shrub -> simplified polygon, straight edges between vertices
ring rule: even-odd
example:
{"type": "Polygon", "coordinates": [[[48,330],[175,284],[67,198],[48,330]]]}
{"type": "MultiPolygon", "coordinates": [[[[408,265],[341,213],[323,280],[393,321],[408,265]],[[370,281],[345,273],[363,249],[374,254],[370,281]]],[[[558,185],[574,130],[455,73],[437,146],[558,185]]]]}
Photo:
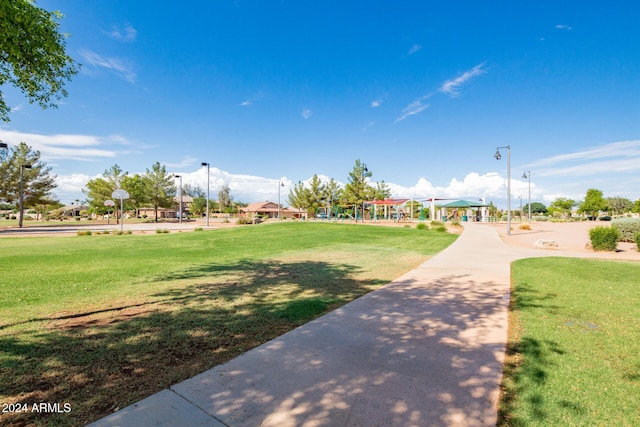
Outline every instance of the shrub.
{"type": "Polygon", "coordinates": [[[203,228],[201,227],[196,227],[195,226],[194,231],[203,231],[203,228]]]}
{"type": "Polygon", "coordinates": [[[595,251],[615,251],[617,247],[617,244],[620,238],[620,232],[616,228],[600,226],[596,226],[590,230],[590,236],[592,247],[595,251]]]}
{"type": "Polygon", "coordinates": [[[519,226],[520,231],[521,230],[531,230],[531,228],[530,224],[526,223],[524,223],[519,226]]]}
{"type": "Polygon", "coordinates": [[[621,233],[620,241],[627,242],[635,242],[635,240],[637,233],[640,233],[640,218],[619,218],[612,221],[611,227],[616,229],[621,233]]]}
{"type": "Polygon", "coordinates": [[[169,233],[169,230],[167,229],[156,229],[156,234],[164,234],[169,233]]]}
{"type": "Polygon", "coordinates": [[[444,224],[444,223],[440,221],[435,220],[431,222],[431,226],[434,227],[443,226],[444,224]]]}
{"type": "Polygon", "coordinates": [[[77,235],[80,236],[91,236],[92,234],[93,233],[89,230],[83,230],[85,231],[79,230],[81,231],[77,231],[77,235]]]}
{"type": "Polygon", "coordinates": [[[252,219],[250,217],[246,216],[242,217],[239,217],[236,222],[236,224],[241,225],[248,225],[253,223],[252,219]]]}
{"type": "Polygon", "coordinates": [[[639,252],[640,250],[640,233],[637,233],[635,236],[635,241],[639,252]]]}
{"type": "Polygon", "coordinates": [[[444,225],[440,225],[432,229],[439,232],[446,232],[447,230],[446,226],[444,225]]]}
{"type": "Polygon", "coordinates": [[[459,220],[453,220],[451,223],[452,226],[461,226],[461,224],[459,220]]]}
{"type": "Polygon", "coordinates": [[[533,217],[533,221],[544,222],[549,220],[549,217],[545,216],[537,216],[533,217]]]}
{"type": "Polygon", "coordinates": [[[602,216],[598,218],[598,220],[603,221],[611,221],[612,219],[612,217],[607,215],[608,216],[602,216]]]}
{"type": "Polygon", "coordinates": [[[421,222],[416,225],[416,229],[421,230],[427,230],[428,228],[427,224],[421,222]]]}

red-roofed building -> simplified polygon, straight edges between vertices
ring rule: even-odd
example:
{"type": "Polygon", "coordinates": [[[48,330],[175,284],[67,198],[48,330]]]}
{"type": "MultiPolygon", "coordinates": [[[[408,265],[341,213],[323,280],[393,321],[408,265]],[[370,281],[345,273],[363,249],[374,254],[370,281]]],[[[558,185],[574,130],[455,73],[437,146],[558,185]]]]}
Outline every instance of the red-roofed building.
{"type": "MultiPolygon", "coordinates": [[[[266,201],[264,202],[259,202],[251,203],[245,207],[241,208],[241,211],[247,215],[264,217],[271,218],[278,218],[278,204],[273,202],[266,201]]],[[[295,217],[299,219],[300,215],[299,212],[292,210],[288,208],[280,207],[280,214],[282,219],[295,217]]]]}

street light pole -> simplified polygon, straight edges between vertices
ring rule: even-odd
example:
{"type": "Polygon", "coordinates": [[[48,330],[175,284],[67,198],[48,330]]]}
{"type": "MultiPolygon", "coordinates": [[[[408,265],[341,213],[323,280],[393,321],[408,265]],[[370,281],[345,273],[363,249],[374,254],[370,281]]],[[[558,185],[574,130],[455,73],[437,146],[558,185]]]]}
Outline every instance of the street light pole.
{"type": "Polygon", "coordinates": [[[20,213],[19,220],[19,228],[22,228],[23,224],[23,213],[24,215],[23,202],[24,195],[23,186],[23,171],[26,167],[26,169],[31,169],[33,165],[27,164],[21,164],[20,169],[20,178],[19,201],[19,209],[20,213]]]}
{"type": "Polygon", "coordinates": [[[209,195],[210,175],[210,164],[202,161],[201,165],[207,167],[207,190],[206,211],[206,225],[208,228],[209,224],[209,195]]]}
{"type": "Polygon", "coordinates": [[[278,191],[278,221],[281,221],[281,205],[280,201],[281,199],[281,187],[284,187],[284,185],[281,180],[280,182],[279,180],[278,191]]]}
{"type": "Polygon", "coordinates": [[[508,193],[507,204],[508,215],[507,222],[508,229],[507,230],[507,235],[511,235],[511,196],[510,173],[510,145],[506,145],[508,146],[497,147],[496,154],[495,152],[494,157],[497,161],[501,159],[501,155],[498,149],[505,148],[508,150],[507,167],[507,189],[508,193]]]}
{"type": "Polygon", "coordinates": [[[528,221],[531,222],[531,171],[527,171],[523,174],[522,178],[524,179],[528,179],[528,221]]]}
{"type": "Polygon", "coordinates": [[[364,223],[365,209],[365,199],[364,201],[366,187],[365,182],[365,175],[368,171],[367,165],[363,163],[362,179],[363,185],[363,192],[362,197],[363,195],[362,208],[362,223],[364,223]]]}
{"type": "Polygon", "coordinates": [[[179,178],[179,224],[182,224],[182,177],[181,175],[174,175],[175,178],[179,178]]]}

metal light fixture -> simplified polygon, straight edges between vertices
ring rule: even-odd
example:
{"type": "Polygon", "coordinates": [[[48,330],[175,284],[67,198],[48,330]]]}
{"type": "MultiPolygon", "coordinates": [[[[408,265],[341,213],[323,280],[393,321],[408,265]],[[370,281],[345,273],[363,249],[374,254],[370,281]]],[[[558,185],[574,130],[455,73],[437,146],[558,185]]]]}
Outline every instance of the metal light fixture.
{"type": "Polygon", "coordinates": [[[202,161],[201,166],[206,166],[207,168],[207,190],[206,211],[206,225],[208,228],[209,224],[209,196],[210,176],[210,164],[202,161]]]}
{"type": "Polygon", "coordinates": [[[284,183],[281,182],[283,181],[279,181],[278,192],[278,221],[281,221],[281,206],[280,202],[281,198],[281,187],[284,187],[284,183]]]}
{"type": "Polygon", "coordinates": [[[528,179],[528,221],[531,222],[531,171],[526,171],[522,176],[523,179],[528,179]]]}
{"type": "Polygon", "coordinates": [[[365,208],[364,191],[366,189],[365,180],[365,174],[368,173],[368,169],[366,165],[366,164],[363,163],[364,168],[363,169],[362,177],[363,183],[363,193],[362,212],[362,223],[364,223],[365,212],[365,208]]]}
{"type": "Polygon", "coordinates": [[[507,224],[508,228],[507,231],[507,235],[511,235],[511,197],[510,174],[510,145],[506,145],[508,146],[497,147],[494,157],[496,160],[500,160],[502,158],[499,149],[506,148],[508,152],[507,163],[507,189],[508,193],[507,202],[507,224]]]}
{"type": "Polygon", "coordinates": [[[179,224],[182,224],[182,216],[183,218],[182,209],[182,176],[177,174],[173,176],[176,178],[179,178],[179,224]]]}
{"type": "Polygon", "coordinates": [[[22,228],[23,224],[23,213],[24,215],[23,202],[24,195],[23,186],[23,170],[26,169],[31,169],[33,165],[27,164],[21,164],[20,169],[20,178],[19,201],[19,209],[20,213],[19,220],[19,228],[22,228]]]}

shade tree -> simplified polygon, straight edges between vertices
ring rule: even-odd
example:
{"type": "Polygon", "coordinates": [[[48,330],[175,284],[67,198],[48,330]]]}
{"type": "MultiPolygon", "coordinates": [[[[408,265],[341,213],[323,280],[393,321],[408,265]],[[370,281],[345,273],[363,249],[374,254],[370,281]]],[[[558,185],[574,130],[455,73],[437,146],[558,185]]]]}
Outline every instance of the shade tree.
{"type": "Polygon", "coordinates": [[[146,193],[150,203],[154,210],[154,221],[158,222],[158,210],[161,208],[169,208],[173,206],[175,202],[174,198],[177,191],[173,175],[168,173],[165,165],[160,164],[160,162],[157,162],[152,165],[151,169],[147,169],[143,177],[145,181],[146,193]]]}
{"type": "Polygon", "coordinates": [[[595,220],[599,213],[601,211],[606,209],[607,205],[606,201],[603,196],[603,192],[601,190],[593,189],[588,189],[584,201],[580,205],[578,211],[582,213],[586,214],[590,216],[592,220],[595,220]]]}
{"type": "Polygon", "coordinates": [[[16,146],[11,146],[7,152],[3,152],[0,163],[0,201],[17,206],[19,202],[21,184],[23,192],[23,206],[28,207],[39,205],[47,205],[55,202],[51,191],[57,187],[55,180],[56,176],[51,174],[52,169],[41,159],[41,153],[23,142],[21,142],[16,146]]]}
{"type": "MultiPolygon", "coordinates": [[[[68,95],[64,87],[66,82],[79,71],[79,66],[66,52],[66,39],[68,35],[60,32],[59,20],[63,17],[60,12],[50,12],[36,6],[35,2],[30,0],[1,0],[0,5],[0,87],[9,84],[19,89],[27,98],[30,103],[37,103],[43,108],[56,107],[56,101],[68,95]]],[[[5,101],[2,91],[0,91],[0,120],[8,122],[11,108],[5,101]]]]}
{"type": "Polygon", "coordinates": [[[634,205],[632,201],[626,198],[617,196],[615,197],[610,197],[606,198],[606,202],[607,208],[609,212],[615,215],[620,215],[626,212],[632,211],[634,205]]]}

